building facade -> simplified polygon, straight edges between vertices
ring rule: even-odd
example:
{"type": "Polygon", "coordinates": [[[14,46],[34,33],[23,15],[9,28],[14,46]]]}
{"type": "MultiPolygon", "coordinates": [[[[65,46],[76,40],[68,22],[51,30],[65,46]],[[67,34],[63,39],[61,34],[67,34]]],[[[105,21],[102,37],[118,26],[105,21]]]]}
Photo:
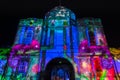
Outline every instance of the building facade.
{"type": "Polygon", "coordinates": [[[6,68],[5,69],[4,76],[0,79],[7,80],[117,80],[116,74],[117,72],[115,67],[114,60],[111,55],[109,51],[102,24],[101,19],[97,18],[88,18],[76,19],[75,15],[71,10],[66,8],[62,6],[57,6],[45,14],[45,19],[29,18],[25,19],[21,19],[18,26],[18,30],[15,39],[14,43],[10,52],[9,59],[8,57],[7,63],[8,63],[6,68]]]}

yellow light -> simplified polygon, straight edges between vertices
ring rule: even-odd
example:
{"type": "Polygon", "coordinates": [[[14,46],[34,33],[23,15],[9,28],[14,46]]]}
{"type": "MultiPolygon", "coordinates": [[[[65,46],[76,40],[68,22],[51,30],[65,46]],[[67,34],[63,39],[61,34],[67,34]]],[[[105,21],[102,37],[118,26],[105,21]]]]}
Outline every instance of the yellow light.
{"type": "Polygon", "coordinates": [[[86,68],[87,67],[87,63],[85,62],[86,61],[82,62],[82,67],[86,68]]]}
{"type": "Polygon", "coordinates": [[[109,48],[111,53],[111,54],[115,55],[120,54],[120,49],[118,48],[119,49],[115,48],[109,48]]]}

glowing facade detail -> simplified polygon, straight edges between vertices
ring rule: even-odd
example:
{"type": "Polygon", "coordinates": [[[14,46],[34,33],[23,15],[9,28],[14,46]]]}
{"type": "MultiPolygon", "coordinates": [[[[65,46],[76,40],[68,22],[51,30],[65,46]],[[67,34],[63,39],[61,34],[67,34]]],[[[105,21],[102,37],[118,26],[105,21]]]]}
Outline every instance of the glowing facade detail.
{"type": "Polygon", "coordinates": [[[114,80],[117,73],[116,74],[116,69],[114,64],[114,60],[112,57],[108,48],[101,21],[99,18],[85,18],[77,20],[76,19],[75,14],[70,10],[64,7],[60,6],[58,6],[53,9],[46,14],[44,20],[42,19],[32,18],[24,19],[20,20],[20,22],[18,26],[18,32],[17,32],[13,47],[12,47],[8,61],[3,61],[5,60],[0,58],[0,75],[4,74],[3,69],[3,65],[4,67],[6,63],[8,63],[5,74],[2,78],[2,79],[7,80],[36,80],[41,79],[39,80],[45,79],[47,80],[45,75],[49,75],[49,80],[102,80],[114,80]],[[56,65],[55,65],[51,68],[49,65],[51,64],[53,59],[56,59],[56,65]],[[45,69],[51,69],[51,72],[48,74],[45,69]],[[71,66],[66,64],[72,64],[73,70],[70,71],[71,67],[68,66],[71,66]],[[72,75],[74,77],[71,77],[71,72],[75,75],[72,75]],[[65,61],[61,60],[66,60],[66,63],[65,61]]]}

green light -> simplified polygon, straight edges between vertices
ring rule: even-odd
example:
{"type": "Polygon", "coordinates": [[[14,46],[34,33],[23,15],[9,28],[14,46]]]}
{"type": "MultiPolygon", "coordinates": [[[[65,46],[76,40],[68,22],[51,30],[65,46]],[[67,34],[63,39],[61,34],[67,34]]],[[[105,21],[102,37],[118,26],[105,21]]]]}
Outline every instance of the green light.
{"type": "Polygon", "coordinates": [[[108,58],[108,55],[105,55],[104,58],[108,58]]]}
{"type": "Polygon", "coordinates": [[[82,79],[89,80],[88,77],[83,74],[81,74],[80,77],[82,79]]]}
{"type": "Polygon", "coordinates": [[[3,54],[9,54],[10,50],[10,48],[0,48],[0,55],[3,54]]]}
{"type": "Polygon", "coordinates": [[[101,75],[100,80],[104,80],[106,76],[107,72],[106,70],[103,70],[102,77],[101,75]]]}
{"type": "Polygon", "coordinates": [[[61,62],[63,61],[59,61],[59,64],[63,63],[61,62]]]}
{"type": "Polygon", "coordinates": [[[6,59],[6,56],[0,56],[0,59],[6,59]]]}

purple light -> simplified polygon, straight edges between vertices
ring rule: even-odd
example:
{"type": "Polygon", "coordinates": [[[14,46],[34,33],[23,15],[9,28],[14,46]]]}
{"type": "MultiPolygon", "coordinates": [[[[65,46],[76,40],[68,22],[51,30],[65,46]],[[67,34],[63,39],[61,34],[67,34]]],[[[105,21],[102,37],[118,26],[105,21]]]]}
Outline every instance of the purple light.
{"type": "Polygon", "coordinates": [[[79,46],[79,52],[85,53],[83,52],[89,52],[88,41],[87,40],[83,40],[83,42],[82,40],[79,46]]]}
{"type": "Polygon", "coordinates": [[[16,68],[18,64],[19,58],[20,57],[16,57],[12,58],[9,58],[9,64],[12,68],[16,68]]]}
{"type": "Polygon", "coordinates": [[[40,48],[40,44],[37,40],[33,40],[30,46],[32,47],[30,48],[37,50],[35,49],[39,50],[40,48]]]}
{"type": "Polygon", "coordinates": [[[120,75],[120,61],[119,60],[115,60],[115,62],[117,69],[117,70],[120,75]]]}
{"type": "Polygon", "coordinates": [[[102,62],[101,60],[103,68],[108,69],[112,68],[113,66],[112,59],[108,58],[102,58],[102,62]]]}

